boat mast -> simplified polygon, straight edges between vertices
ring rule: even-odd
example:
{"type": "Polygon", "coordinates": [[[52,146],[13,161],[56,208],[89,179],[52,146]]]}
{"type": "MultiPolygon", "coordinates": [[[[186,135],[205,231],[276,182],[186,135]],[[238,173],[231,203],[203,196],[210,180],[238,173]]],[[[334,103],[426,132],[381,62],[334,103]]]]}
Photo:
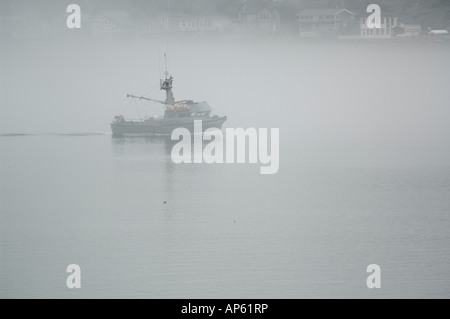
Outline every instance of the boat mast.
{"type": "Polygon", "coordinates": [[[164,80],[160,80],[160,84],[161,90],[165,90],[166,92],[166,101],[165,101],[167,105],[174,105],[175,101],[172,90],[173,84],[172,86],[173,81],[173,77],[169,75],[169,73],[167,69],[167,58],[166,54],[164,54],[165,62],[165,78],[164,80]]]}

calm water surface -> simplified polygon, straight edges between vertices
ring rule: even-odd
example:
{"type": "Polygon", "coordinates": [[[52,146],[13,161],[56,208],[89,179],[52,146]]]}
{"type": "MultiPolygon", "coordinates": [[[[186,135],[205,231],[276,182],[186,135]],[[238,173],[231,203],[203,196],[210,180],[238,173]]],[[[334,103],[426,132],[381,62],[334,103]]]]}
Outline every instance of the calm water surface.
{"type": "Polygon", "coordinates": [[[236,298],[379,297],[450,297],[450,148],[393,147],[388,145],[323,146],[281,145],[280,173],[269,176],[259,175],[259,165],[175,165],[170,158],[171,146],[160,138],[112,139],[110,135],[62,136],[0,136],[0,207],[0,298],[21,297],[236,298]],[[366,287],[366,266],[374,262],[382,267],[382,289],[370,290],[366,287]],[[82,288],[77,290],[66,289],[66,266],[73,263],[80,264],[82,271],[82,288]]]}

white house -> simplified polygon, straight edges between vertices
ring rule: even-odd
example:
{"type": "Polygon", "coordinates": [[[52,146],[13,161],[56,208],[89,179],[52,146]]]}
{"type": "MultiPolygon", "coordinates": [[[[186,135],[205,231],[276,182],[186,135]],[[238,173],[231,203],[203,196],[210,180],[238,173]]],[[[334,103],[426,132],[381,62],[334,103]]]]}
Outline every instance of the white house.
{"type": "Polygon", "coordinates": [[[300,37],[314,37],[323,35],[327,33],[339,33],[351,25],[354,20],[354,13],[346,9],[334,8],[324,8],[322,9],[306,9],[297,14],[297,23],[298,33],[300,37]]]}
{"type": "Polygon", "coordinates": [[[435,39],[441,39],[448,38],[449,36],[449,32],[446,30],[431,30],[428,34],[429,37],[435,39]]]}
{"type": "Polygon", "coordinates": [[[422,33],[422,29],[421,25],[417,24],[407,24],[401,23],[400,26],[404,31],[403,35],[404,34],[408,36],[418,36],[422,33]]]}
{"type": "Polygon", "coordinates": [[[167,33],[171,30],[170,23],[170,17],[167,15],[159,15],[161,16],[150,17],[152,18],[142,19],[137,22],[136,29],[137,33],[141,35],[145,35],[160,34],[167,33]]]}
{"type": "Polygon", "coordinates": [[[219,16],[207,15],[201,16],[174,14],[176,15],[163,15],[139,21],[137,24],[137,32],[142,35],[158,34],[165,33],[175,33],[179,32],[184,33],[221,32],[231,30],[232,24],[230,18],[223,16],[219,16]]]}
{"type": "Polygon", "coordinates": [[[135,31],[136,26],[130,22],[130,18],[128,12],[122,11],[107,11],[99,14],[91,21],[92,29],[92,36],[112,37],[124,34],[130,32],[135,31]]]}
{"type": "Polygon", "coordinates": [[[385,39],[392,38],[393,34],[394,34],[393,29],[399,26],[398,19],[397,17],[381,17],[381,28],[369,28],[367,25],[367,18],[362,18],[360,22],[360,37],[368,39],[385,39]]]}
{"type": "Polygon", "coordinates": [[[240,8],[238,14],[238,29],[245,32],[266,33],[272,33],[276,32],[279,27],[280,23],[280,15],[274,6],[266,2],[259,0],[250,0],[245,2],[240,8]]]}
{"type": "Polygon", "coordinates": [[[232,22],[228,17],[222,16],[184,16],[179,18],[178,27],[178,31],[183,32],[210,32],[212,31],[217,32],[221,32],[226,31],[231,29],[232,22]]]}
{"type": "Polygon", "coordinates": [[[178,23],[178,30],[176,31],[185,32],[213,31],[212,17],[204,16],[183,16],[179,18],[178,23]]]}

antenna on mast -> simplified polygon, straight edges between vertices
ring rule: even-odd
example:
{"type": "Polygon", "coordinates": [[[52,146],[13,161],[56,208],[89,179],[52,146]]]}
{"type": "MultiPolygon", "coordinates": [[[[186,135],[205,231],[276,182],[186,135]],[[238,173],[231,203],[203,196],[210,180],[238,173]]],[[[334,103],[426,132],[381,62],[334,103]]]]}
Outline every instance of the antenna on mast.
{"type": "Polygon", "coordinates": [[[167,64],[167,56],[165,52],[164,56],[165,62],[165,80],[161,79],[160,84],[161,90],[165,90],[166,92],[166,99],[165,101],[167,105],[174,105],[175,101],[172,90],[173,77],[169,75],[167,64]]]}
{"type": "Polygon", "coordinates": [[[164,73],[166,77],[167,80],[168,75],[169,75],[167,63],[167,57],[166,53],[164,53],[165,67],[165,73],[164,73]]]}

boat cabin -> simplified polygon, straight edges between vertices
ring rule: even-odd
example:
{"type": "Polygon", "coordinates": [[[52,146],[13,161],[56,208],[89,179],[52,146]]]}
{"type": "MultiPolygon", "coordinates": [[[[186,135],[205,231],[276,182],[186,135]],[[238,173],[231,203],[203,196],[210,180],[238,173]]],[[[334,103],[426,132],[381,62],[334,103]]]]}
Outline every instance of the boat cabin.
{"type": "Polygon", "coordinates": [[[178,118],[199,117],[205,117],[209,116],[212,110],[212,109],[207,102],[179,101],[173,105],[166,105],[165,110],[164,118],[178,118]]]}

